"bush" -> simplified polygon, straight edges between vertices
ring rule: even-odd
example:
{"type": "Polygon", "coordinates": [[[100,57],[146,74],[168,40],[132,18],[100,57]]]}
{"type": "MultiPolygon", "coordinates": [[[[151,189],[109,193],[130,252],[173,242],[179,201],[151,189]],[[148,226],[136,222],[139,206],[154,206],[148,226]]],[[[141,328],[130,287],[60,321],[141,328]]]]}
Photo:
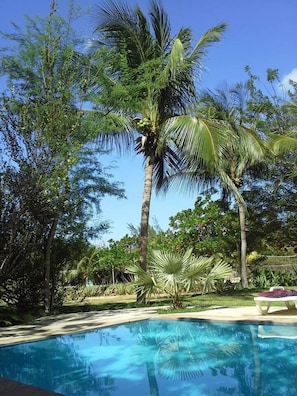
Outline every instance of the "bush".
{"type": "Polygon", "coordinates": [[[85,296],[88,297],[98,297],[103,295],[107,287],[106,285],[93,285],[91,286],[86,286],[85,289],[85,296]]]}
{"type": "Polygon", "coordinates": [[[136,286],[132,283],[117,283],[115,284],[109,285],[105,291],[104,295],[130,295],[135,294],[136,290],[135,292],[136,286]]]}
{"type": "Polygon", "coordinates": [[[268,268],[264,269],[254,269],[251,273],[250,286],[257,288],[269,288],[273,286],[280,285],[289,287],[297,285],[297,267],[293,266],[291,271],[286,272],[280,271],[276,271],[268,268]]]}
{"type": "Polygon", "coordinates": [[[130,295],[135,294],[135,285],[131,283],[115,283],[117,284],[105,285],[95,285],[83,287],[84,286],[68,286],[64,288],[64,297],[65,301],[82,301],[86,298],[88,298],[112,295],[130,295]]]}
{"type": "Polygon", "coordinates": [[[66,286],[64,290],[64,301],[83,301],[86,297],[85,291],[85,287],[81,286],[66,286]]]}

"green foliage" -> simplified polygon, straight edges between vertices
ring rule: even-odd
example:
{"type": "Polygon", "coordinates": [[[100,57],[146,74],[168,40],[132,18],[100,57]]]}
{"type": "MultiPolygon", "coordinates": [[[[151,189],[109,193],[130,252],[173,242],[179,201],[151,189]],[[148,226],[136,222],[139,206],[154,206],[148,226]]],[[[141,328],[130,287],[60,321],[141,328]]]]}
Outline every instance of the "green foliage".
{"type": "Polygon", "coordinates": [[[244,198],[247,204],[249,215],[247,219],[247,226],[248,230],[247,237],[248,245],[251,250],[255,250],[261,254],[272,255],[286,255],[289,245],[293,251],[296,246],[297,231],[295,219],[296,207],[295,209],[296,191],[293,181],[279,185],[279,188],[275,189],[273,178],[267,180],[257,179],[252,180],[252,187],[244,193],[244,198]]]}
{"type": "MultiPolygon", "coordinates": [[[[2,169],[0,177],[1,190],[0,195],[1,223],[0,239],[1,283],[17,279],[17,283],[13,283],[17,291],[18,276],[22,275],[24,284],[28,284],[31,274],[31,262],[36,274],[45,273],[46,310],[50,310],[50,306],[63,259],[57,266],[52,257],[56,237],[70,239],[75,235],[82,238],[97,235],[109,226],[103,223],[98,226],[96,230],[87,227],[88,221],[94,214],[94,210],[100,209],[99,201],[102,196],[109,194],[123,197],[123,190],[115,183],[110,183],[98,159],[99,150],[90,144],[94,141],[96,126],[89,121],[87,113],[82,112],[86,97],[86,88],[78,83],[81,68],[87,64],[86,58],[76,52],[76,46],[81,43],[67,21],[61,18],[53,9],[46,18],[26,19],[27,24],[23,31],[15,25],[15,33],[2,35],[12,44],[1,52],[1,76],[5,78],[7,88],[1,96],[0,119],[1,134],[0,139],[0,158],[2,169]]],[[[36,303],[42,298],[43,292],[39,282],[32,283],[36,285],[36,303]]],[[[28,292],[24,296],[31,300],[30,287],[26,287],[28,292]]],[[[73,9],[70,18],[71,22],[76,14],[73,9]]]]}
{"type": "Polygon", "coordinates": [[[209,195],[202,197],[198,197],[195,203],[194,209],[188,209],[176,214],[170,218],[169,229],[165,232],[157,234],[155,244],[160,249],[170,248],[171,251],[179,253],[185,249],[192,248],[195,255],[200,256],[215,256],[230,260],[232,257],[235,263],[238,257],[237,248],[239,237],[238,217],[236,212],[230,208],[228,204],[219,200],[213,201],[209,195]]]}
{"type": "Polygon", "coordinates": [[[73,301],[77,301],[82,302],[86,299],[101,297],[106,296],[114,296],[135,295],[135,285],[129,281],[125,283],[117,283],[109,285],[105,284],[103,285],[81,286],[83,285],[70,286],[64,287],[63,292],[63,301],[67,303],[73,301]]]}
{"type": "Polygon", "coordinates": [[[125,295],[135,295],[136,288],[134,284],[130,282],[128,283],[118,283],[111,285],[109,285],[106,289],[104,293],[105,296],[112,295],[120,295],[118,296],[125,295]]]}
{"type": "Polygon", "coordinates": [[[86,296],[86,288],[82,286],[78,285],[77,286],[73,286],[67,287],[63,290],[63,294],[62,298],[64,302],[73,301],[77,301],[81,302],[85,300],[86,296]]]}
{"type": "Polygon", "coordinates": [[[288,103],[288,96],[294,101],[295,99],[296,89],[292,84],[292,91],[286,92],[283,86],[283,94],[279,93],[280,82],[279,79],[279,70],[268,68],[267,71],[267,77],[268,85],[252,72],[251,68],[247,65],[246,70],[248,76],[247,85],[249,93],[249,98],[247,104],[246,114],[245,115],[249,122],[255,126],[259,135],[268,136],[270,137],[274,134],[285,136],[289,131],[296,128],[296,118],[292,110],[291,103],[288,103]],[[265,86],[265,92],[260,88],[265,86]]]}
{"type": "Polygon", "coordinates": [[[272,269],[268,268],[256,268],[251,271],[251,286],[257,288],[267,289],[273,286],[279,285],[288,287],[293,286],[295,287],[297,283],[297,267],[292,267],[292,271],[276,271],[272,269]]]}
{"type": "Polygon", "coordinates": [[[131,237],[127,235],[119,241],[110,240],[108,246],[104,247],[99,247],[89,246],[84,255],[75,264],[73,261],[67,272],[70,283],[78,282],[85,285],[87,277],[96,285],[112,284],[124,282],[128,280],[125,271],[126,266],[133,262],[137,261],[138,257],[138,237],[131,237]],[[69,274],[73,273],[74,277],[70,281],[69,274]]]}
{"type": "Polygon", "coordinates": [[[192,254],[192,250],[190,249],[183,254],[179,254],[166,251],[152,251],[149,260],[149,269],[148,273],[136,264],[128,266],[127,271],[135,276],[135,283],[140,294],[150,298],[153,293],[165,293],[171,298],[173,308],[180,308],[182,305],[182,299],[183,293],[191,291],[198,287],[204,292],[215,290],[217,281],[223,279],[229,278],[233,270],[230,266],[221,260],[216,260],[212,257],[196,257],[192,254]]]}
{"type": "MultiPolygon", "coordinates": [[[[204,121],[202,126],[192,117],[183,117],[188,107],[196,101],[195,81],[197,74],[200,74],[202,58],[206,55],[210,45],[219,41],[226,27],[223,23],[208,30],[197,43],[193,43],[191,28],[181,28],[176,36],[172,36],[169,17],[160,1],[151,1],[147,17],[138,6],[132,7],[121,2],[113,1],[98,7],[96,33],[99,39],[93,41],[93,48],[100,49],[105,46],[112,49],[108,55],[105,70],[106,80],[100,88],[99,101],[107,110],[123,114],[131,121],[122,127],[122,133],[109,134],[102,138],[109,146],[121,150],[133,147],[136,140],[135,151],[145,157],[145,175],[141,215],[140,250],[141,267],[146,268],[149,215],[152,187],[159,188],[170,169],[178,169],[183,162],[179,160],[182,153],[181,147],[190,146],[195,133],[200,143],[204,138],[209,144],[199,151],[199,156],[213,159],[212,154],[219,145],[208,140],[209,130],[204,121]],[[183,120],[178,120],[179,115],[183,120]],[[198,132],[197,123],[200,127],[198,132]]],[[[98,60],[95,53],[95,65],[98,60]]]]}

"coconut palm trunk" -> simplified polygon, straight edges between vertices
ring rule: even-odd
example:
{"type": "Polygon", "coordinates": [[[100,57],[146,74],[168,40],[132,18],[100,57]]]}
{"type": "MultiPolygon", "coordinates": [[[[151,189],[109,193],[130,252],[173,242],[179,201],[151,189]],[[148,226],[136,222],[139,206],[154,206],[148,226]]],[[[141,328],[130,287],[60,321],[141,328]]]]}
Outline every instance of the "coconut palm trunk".
{"type": "Polygon", "coordinates": [[[243,203],[239,200],[237,200],[238,210],[239,214],[240,226],[241,246],[240,251],[240,274],[242,287],[247,288],[248,286],[247,268],[246,261],[247,248],[246,229],[246,209],[243,203]]]}
{"type": "Polygon", "coordinates": [[[148,242],[149,216],[151,199],[153,184],[153,179],[154,159],[154,155],[150,155],[146,160],[145,173],[143,195],[141,213],[140,238],[140,264],[142,268],[146,271],[146,267],[148,242]]]}

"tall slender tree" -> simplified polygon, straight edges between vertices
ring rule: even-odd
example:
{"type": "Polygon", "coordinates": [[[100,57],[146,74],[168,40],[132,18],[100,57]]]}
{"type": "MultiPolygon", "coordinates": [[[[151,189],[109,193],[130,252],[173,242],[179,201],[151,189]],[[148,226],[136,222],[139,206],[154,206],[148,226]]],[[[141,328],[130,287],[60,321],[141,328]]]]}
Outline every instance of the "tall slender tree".
{"type": "Polygon", "coordinates": [[[224,190],[232,194],[237,204],[239,216],[241,241],[240,246],[240,274],[242,286],[247,287],[248,281],[246,261],[247,247],[246,224],[246,206],[244,201],[240,192],[244,184],[244,176],[250,174],[260,171],[260,166],[264,166],[265,161],[268,157],[268,149],[265,143],[257,134],[253,125],[247,122],[245,115],[245,111],[247,104],[248,92],[244,84],[238,84],[237,86],[226,91],[220,89],[215,93],[208,93],[202,97],[202,102],[211,116],[226,121],[235,138],[229,147],[227,157],[222,157],[219,163],[218,174],[218,180],[222,185],[224,190]]]}
{"type": "Polygon", "coordinates": [[[100,91],[100,101],[110,110],[117,111],[130,119],[130,127],[121,133],[109,134],[105,137],[108,145],[122,149],[133,146],[136,139],[135,150],[143,155],[145,172],[141,215],[140,234],[141,238],[140,261],[141,267],[146,271],[146,263],[151,195],[153,186],[160,186],[169,169],[178,169],[180,165],[180,147],[188,149],[194,145],[199,153],[199,160],[209,163],[215,160],[226,141],[226,136],[221,133],[216,123],[188,115],[187,108],[196,101],[195,79],[200,76],[202,60],[211,44],[219,41],[226,27],[225,23],[218,25],[204,33],[197,42],[193,43],[191,28],[183,28],[173,37],[169,18],[160,1],[151,0],[147,18],[137,4],[133,9],[123,2],[110,0],[97,8],[95,38],[92,43],[93,49],[105,46],[111,50],[108,66],[107,95],[100,91]]]}
{"type": "Polygon", "coordinates": [[[215,92],[207,91],[201,94],[200,100],[196,109],[198,117],[206,117],[211,120],[220,121],[220,127],[230,138],[227,144],[215,164],[215,167],[201,167],[197,159],[190,154],[183,170],[176,174],[170,176],[164,184],[162,188],[178,184],[180,188],[189,188],[193,189],[195,185],[220,185],[224,194],[229,194],[234,198],[238,208],[240,224],[240,234],[241,238],[240,249],[240,260],[239,267],[242,286],[247,288],[248,284],[246,261],[247,244],[246,237],[246,206],[241,193],[245,176],[255,171],[259,171],[259,167],[263,165],[269,151],[265,143],[257,134],[253,128],[253,125],[247,123],[245,116],[245,108],[247,104],[247,91],[244,85],[240,84],[233,88],[229,88],[219,89],[215,92]]]}

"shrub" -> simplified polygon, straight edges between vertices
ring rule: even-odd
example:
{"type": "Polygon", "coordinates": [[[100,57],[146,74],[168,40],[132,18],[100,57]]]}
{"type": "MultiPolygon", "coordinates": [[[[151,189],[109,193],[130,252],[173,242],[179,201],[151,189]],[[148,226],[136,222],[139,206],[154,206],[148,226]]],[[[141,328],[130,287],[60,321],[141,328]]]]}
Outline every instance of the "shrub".
{"type": "Polygon", "coordinates": [[[104,295],[130,295],[135,294],[135,290],[136,288],[134,284],[132,283],[118,283],[110,285],[109,285],[105,291],[104,295]]]}
{"type": "Polygon", "coordinates": [[[297,285],[297,269],[294,265],[291,271],[284,272],[282,271],[276,271],[268,268],[260,269],[254,269],[251,273],[250,286],[257,288],[269,288],[276,285],[280,285],[289,287],[297,285]]]}

